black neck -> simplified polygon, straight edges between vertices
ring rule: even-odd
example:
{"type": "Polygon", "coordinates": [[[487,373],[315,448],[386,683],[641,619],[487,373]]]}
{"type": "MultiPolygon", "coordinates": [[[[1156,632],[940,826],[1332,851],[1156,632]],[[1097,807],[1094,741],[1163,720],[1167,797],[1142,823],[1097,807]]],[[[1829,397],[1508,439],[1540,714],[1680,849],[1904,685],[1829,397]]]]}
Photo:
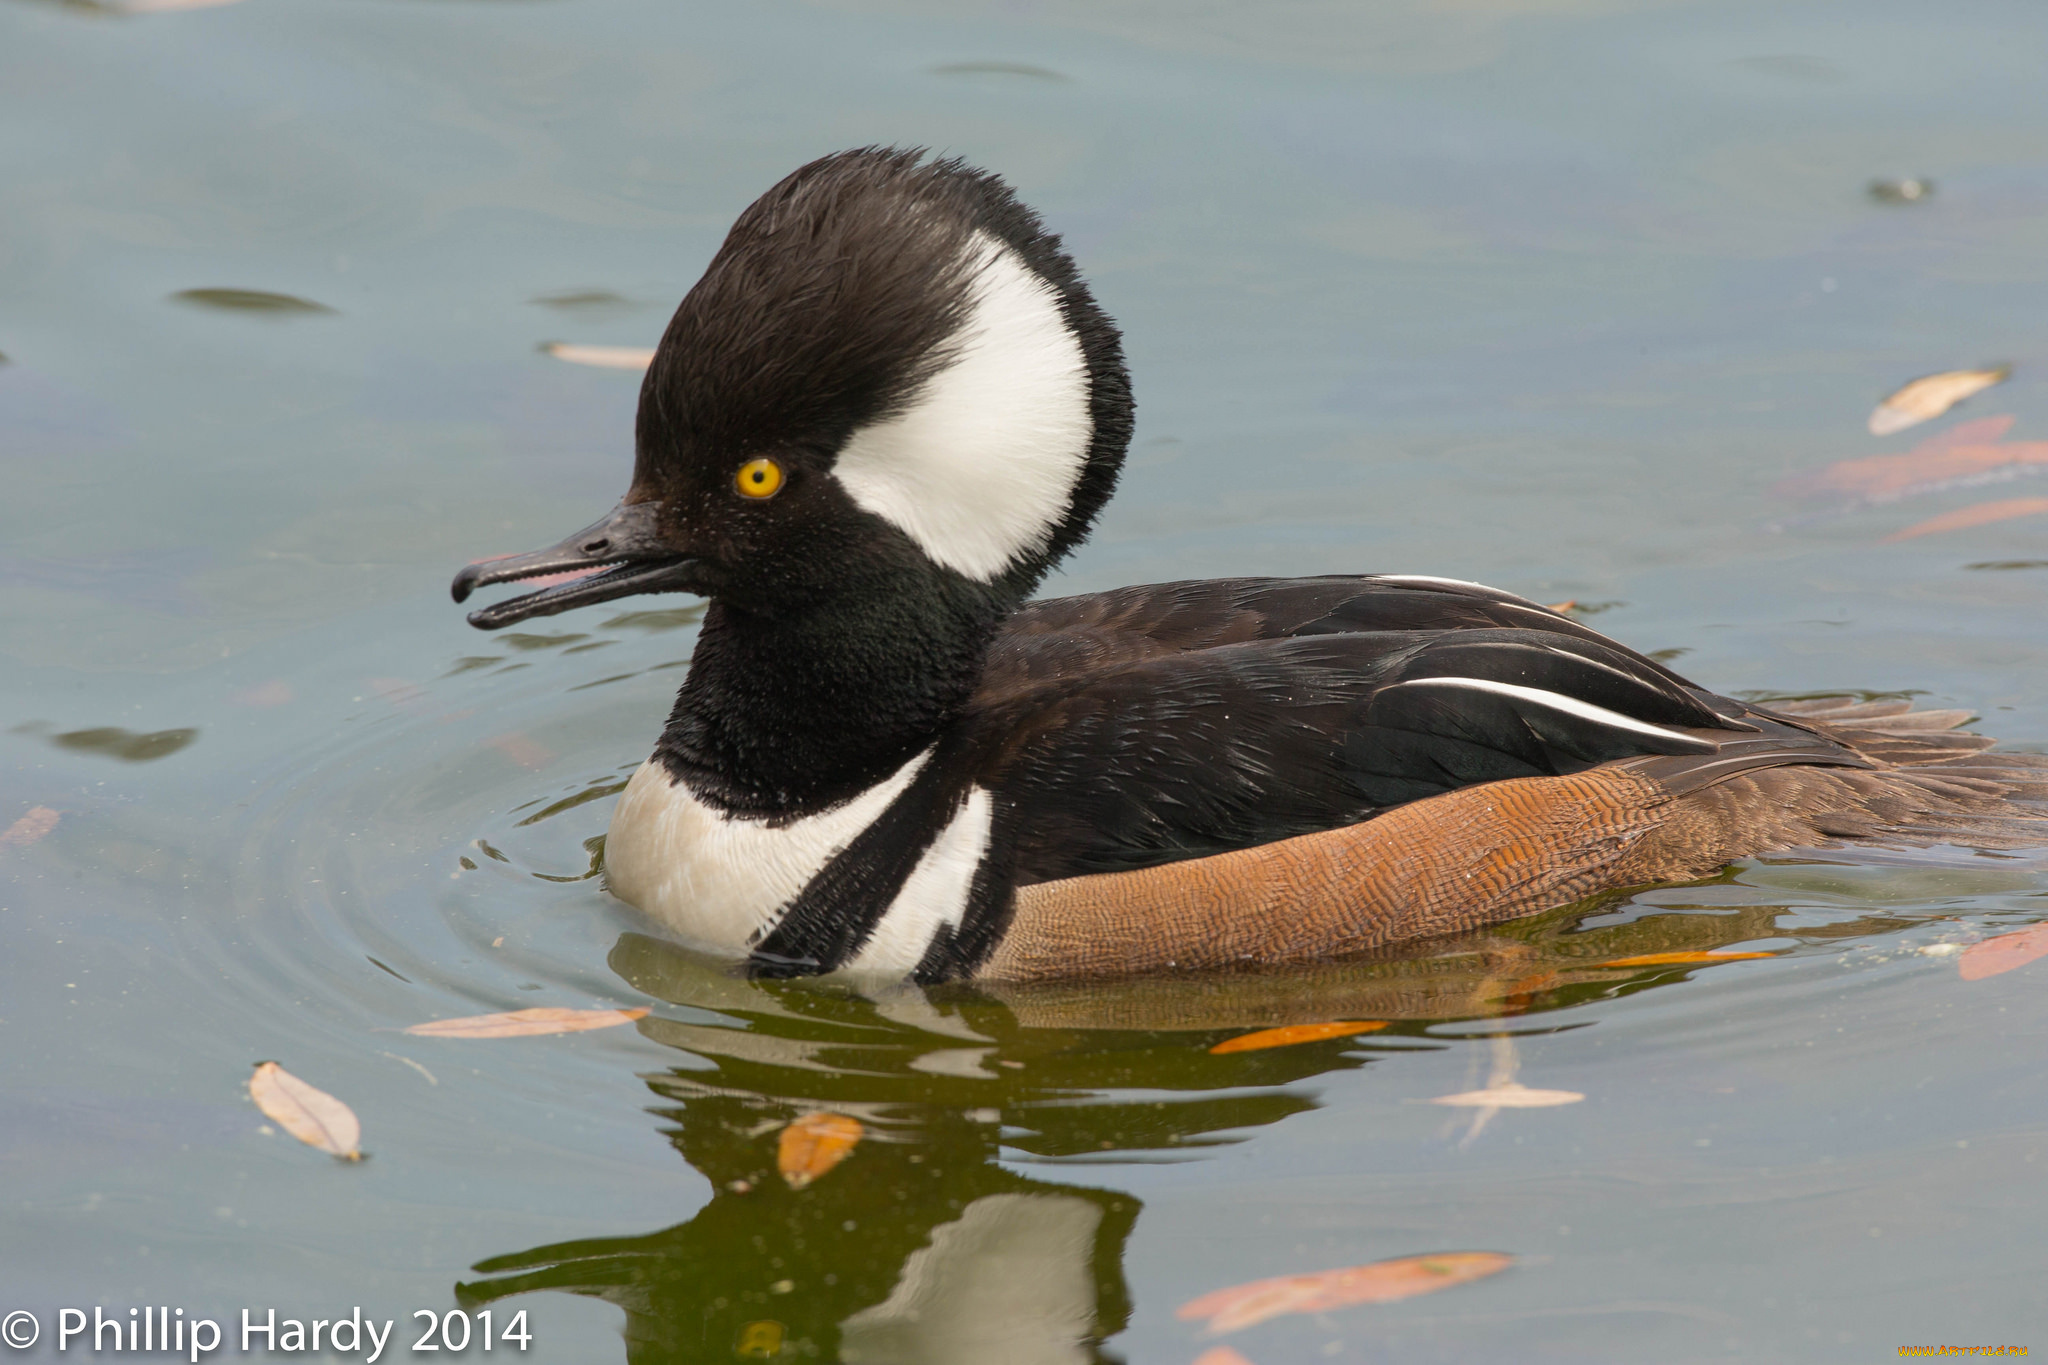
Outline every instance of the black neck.
{"type": "Polygon", "coordinates": [[[708,609],[686,681],[654,754],[672,776],[712,805],[748,815],[791,818],[807,815],[853,797],[893,772],[931,742],[965,705],[979,680],[990,639],[1013,604],[1003,594],[962,581],[945,590],[861,595],[859,601],[826,602],[794,615],[763,615],[715,600],[708,609]]]}

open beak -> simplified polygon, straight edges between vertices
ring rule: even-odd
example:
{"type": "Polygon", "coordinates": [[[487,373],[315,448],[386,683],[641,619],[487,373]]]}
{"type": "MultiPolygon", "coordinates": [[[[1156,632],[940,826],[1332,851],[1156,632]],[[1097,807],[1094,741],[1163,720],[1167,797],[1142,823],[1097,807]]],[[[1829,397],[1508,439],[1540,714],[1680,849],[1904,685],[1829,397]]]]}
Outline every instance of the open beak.
{"type": "Polygon", "coordinates": [[[574,573],[577,577],[476,610],[467,619],[479,629],[495,629],[534,617],[641,593],[696,590],[698,560],[677,553],[662,542],[656,529],[657,502],[620,505],[604,518],[545,550],[470,564],[455,577],[451,590],[455,602],[464,602],[478,586],[574,573]]]}

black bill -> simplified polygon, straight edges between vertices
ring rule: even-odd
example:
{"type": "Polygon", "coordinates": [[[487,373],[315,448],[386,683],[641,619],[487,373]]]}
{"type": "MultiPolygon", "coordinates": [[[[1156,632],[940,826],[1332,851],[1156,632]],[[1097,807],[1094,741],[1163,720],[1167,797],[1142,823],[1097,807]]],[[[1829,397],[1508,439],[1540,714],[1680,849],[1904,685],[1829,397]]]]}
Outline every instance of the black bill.
{"type": "Polygon", "coordinates": [[[633,594],[694,590],[696,559],[678,554],[661,541],[656,528],[657,503],[622,504],[604,518],[547,549],[468,565],[456,576],[450,589],[455,602],[464,602],[477,587],[566,573],[595,572],[476,610],[468,615],[469,623],[481,629],[494,629],[532,618],[633,594]]]}

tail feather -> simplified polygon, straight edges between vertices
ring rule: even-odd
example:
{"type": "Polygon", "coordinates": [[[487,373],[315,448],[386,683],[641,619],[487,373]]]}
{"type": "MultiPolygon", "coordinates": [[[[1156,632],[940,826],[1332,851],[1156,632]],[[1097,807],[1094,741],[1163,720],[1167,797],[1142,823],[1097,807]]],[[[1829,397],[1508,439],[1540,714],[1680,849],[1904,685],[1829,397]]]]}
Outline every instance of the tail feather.
{"type": "Polygon", "coordinates": [[[1776,715],[1847,747],[1872,765],[1866,768],[1794,764],[1748,769],[1698,789],[1673,780],[1674,814],[1647,842],[1676,860],[1721,861],[1751,853],[1857,845],[1898,850],[1944,844],[1984,850],[2048,849],[2048,755],[1988,752],[1995,740],[1955,728],[1975,715],[1960,709],[1914,711],[1903,701],[1862,702],[1844,696],[1779,703],[1753,709],[1767,716],[1776,715]]]}

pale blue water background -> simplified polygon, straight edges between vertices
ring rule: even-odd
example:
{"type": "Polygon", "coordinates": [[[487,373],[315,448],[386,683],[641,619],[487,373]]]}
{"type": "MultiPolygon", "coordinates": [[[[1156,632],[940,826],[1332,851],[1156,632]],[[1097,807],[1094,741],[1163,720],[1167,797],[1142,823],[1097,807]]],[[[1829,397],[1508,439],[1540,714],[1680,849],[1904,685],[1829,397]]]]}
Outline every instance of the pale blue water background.
{"type": "MultiPolygon", "coordinates": [[[[731,1172],[669,1138],[687,1106],[660,1088],[720,1054],[698,1026],[758,1018],[713,977],[648,975],[634,917],[579,876],[608,802],[518,822],[644,757],[690,649],[689,624],[590,609],[507,639],[470,632],[444,591],[464,560],[546,544],[605,510],[625,484],[637,376],[552,361],[541,342],[650,345],[737,211],[797,163],[849,144],[930,143],[1001,171],[1061,230],[1128,339],[1141,424],[1122,492],[1055,592],[1185,576],[1388,569],[1481,579],[1549,601],[1616,602],[1595,623],[1721,690],[1918,689],[2021,748],[2048,745],[2048,570],[1965,567],[2048,559],[2048,516],[1885,544],[1906,524],[1983,499],[2048,495],[2038,480],[1941,493],[1822,520],[1772,487],[1840,459],[1901,451],[1963,419],[2013,414],[2012,440],[2048,440],[2048,107],[2038,88],[2048,17],[2035,5],[1514,3],[680,4],[625,0],[268,0],[148,16],[15,0],[0,19],[0,828],[39,805],[62,813],[50,836],[0,855],[0,1309],[29,1308],[49,1327],[59,1304],[392,1317],[451,1306],[475,1264],[560,1242],[614,1243],[693,1223],[731,1172]],[[353,1104],[373,1159],[353,1168],[263,1131],[242,1084],[267,1057],[353,1104]],[[650,1004],[642,1029],[469,1045],[405,1037],[405,1024],[488,1009],[650,1004]],[[1881,442],[1862,430],[1870,405],[1912,375],[2002,360],[2016,376],[1943,420],[1881,442]],[[266,315],[171,301],[203,287],[278,291],[332,311],[266,315]],[[198,735],[145,762],[51,737],[107,728],[198,735]],[[1912,207],[1873,202],[1871,179],[1923,175],[1937,193],[1912,207]]],[[[1108,1358],[1185,1365],[1211,1344],[1172,1310],[1221,1285],[1437,1250],[1511,1251],[1514,1270],[1425,1299],[1275,1320],[1222,1338],[1251,1361],[1876,1361],[1909,1344],[2032,1344],[2048,1319],[2048,962],[1975,983],[1919,948],[2017,928],[2048,913],[2048,864],[1958,857],[1940,865],[1758,865],[1711,891],[1650,893],[1621,917],[1758,905],[1737,935],[1805,934],[1794,959],[1657,975],[1658,990],[1539,998],[1519,1046],[1522,1080],[1587,1094],[1577,1106],[1500,1114],[1479,1134],[1421,1100],[1481,1083],[1492,1053],[1477,1022],[1215,1064],[1203,1049],[1235,1028],[1106,1033],[942,1018],[886,1068],[831,1055],[725,1083],[755,1097],[730,1142],[768,1152],[789,1102],[863,1111],[954,1165],[1142,1202],[1094,1300],[1108,1358]],[[1045,1095],[1085,1111],[1086,1150],[1048,1157],[1029,1135],[1045,1095]],[[1186,1092],[1207,1106],[1172,1143],[1131,1130],[1126,1113],[1186,1092]],[[910,1118],[876,1074],[946,1075],[910,1118]],[[1027,1065],[1006,1076],[971,1053],[997,1034],[1027,1065]]],[[[527,1293],[537,1361],[623,1360],[621,1309],[585,1296],[527,1293]]],[[[882,1283],[949,1213],[900,1200],[882,1283]]],[[[741,1222],[706,1243],[735,1265],[795,1225],[741,1222]]],[[[763,1262],[761,1319],[797,1323],[810,1283],[773,1295],[763,1262]]],[[[850,1199],[873,1145],[805,1194],[850,1199]]],[[[652,1336],[635,1359],[741,1359],[652,1336]]],[[[1039,1343],[1018,1360],[1088,1359],[1039,1343]]]]}

